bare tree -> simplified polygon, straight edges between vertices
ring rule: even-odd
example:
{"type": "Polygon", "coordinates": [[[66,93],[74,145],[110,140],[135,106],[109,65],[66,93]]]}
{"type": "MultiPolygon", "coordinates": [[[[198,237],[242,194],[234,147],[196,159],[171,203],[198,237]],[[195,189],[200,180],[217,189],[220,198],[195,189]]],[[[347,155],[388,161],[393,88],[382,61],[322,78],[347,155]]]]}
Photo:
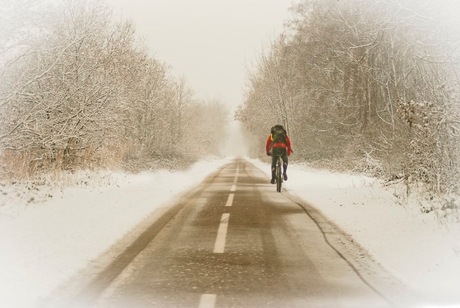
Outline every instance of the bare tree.
{"type": "Polygon", "coordinates": [[[197,158],[197,157],[201,158],[210,155],[217,155],[226,141],[226,137],[228,134],[228,122],[230,121],[230,117],[228,109],[223,103],[216,99],[206,101],[196,102],[188,107],[188,117],[186,129],[186,133],[181,140],[181,145],[188,157],[197,158]]]}
{"type": "MultiPolygon", "coordinates": [[[[201,121],[201,115],[196,114],[194,119],[188,117],[193,99],[192,93],[183,80],[175,81],[169,74],[165,65],[149,56],[147,51],[137,43],[134,28],[130,22],[112,22],[110,10],[98,2],[86,0],[73,0],[61,3],[53,10],[48,11],[53,16],[22,38],[22,42],[26,42],[2,59],[0,107],[0,156],[3,162],[9,164],[11,172],[18,174],[33,174],[40,171],[59,170],[73,170],[80,168],[125,166],[136,169],[154,168],[161,160],[178,159],[183,155],[180,145],[187,137],[187,133],[193,121],[201,121]]],[[[1,47],[8,47],[8,42],[1,47]]]]}
{"type": "Polygon", "coordinates": [[[438,34],[442,32],[436,19],[428,18],[426,6],[408,1],[391,2],[382,0],[312,1],[302,3],[294,9],[295,14],[285,32],[273,46],[267,56],[263,56],[256,71],[249,76],[250,85],[244,105],[237,111],[237,117],[258,135],[261,143],[264,132],[258,132],[267,120],[273,119],[273,114],[288,125],[300,159],[337,161],[336,166],[372,171],[379,175],[391,177],[402,176],[424,182],[440,191],[445,190],[455,179],[451,166],[458,164],[450,154],[458,143],[458,138],[450,130],[458,131],[458,112],[454,102],[458,91],[457,68],[453,60],[454,52],[445,52],[448,47],[438,34]],[[411,101],[416,108],[417,124],[408,130],[407,118],[401,117],[401,112],[411,101]],[[258,114],[269,115],[261,120],[258,114]]]}

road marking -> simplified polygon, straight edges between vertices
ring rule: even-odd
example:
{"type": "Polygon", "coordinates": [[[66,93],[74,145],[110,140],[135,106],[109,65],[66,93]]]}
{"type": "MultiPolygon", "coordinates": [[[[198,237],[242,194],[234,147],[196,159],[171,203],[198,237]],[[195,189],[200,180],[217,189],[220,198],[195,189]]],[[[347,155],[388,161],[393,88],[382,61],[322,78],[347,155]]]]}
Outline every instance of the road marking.
{"type": "Polygon", "coordinates": [[[238,178],[239,172],[239,165],[236,170],[235,179],[234,177],[234,182],[232,183],[236,183],[238,178]]]}
{"type": "Polygon", "coordinates": [[[233,181],[233,185],[231,187],[230,192],[234,192],[236,189],[236,185],[238,177],[239,169],[239,165],[236,170],[235,177],[233,181]]]}
{"type": "Polygon", "coordinates": [[[224,252],[226,237],[230,214],[225,212],[222,216],[221,221],[219,226],[215,244],[213,252],[216,253],[222,253],[224,252]]]}
{"type": "Polygon", "coordinates": [[[229,195],[225,206],[228,207],[232,206],[233,201],[234,197],[234,194],[233,193],[229,194],[229,195]]]}
{"type": "Polygon", "coordinates": [[[199,308],[214,308],[215,306],[216,299],[217,295],[215,294],[202,294],[200,299],[199,308]]]}

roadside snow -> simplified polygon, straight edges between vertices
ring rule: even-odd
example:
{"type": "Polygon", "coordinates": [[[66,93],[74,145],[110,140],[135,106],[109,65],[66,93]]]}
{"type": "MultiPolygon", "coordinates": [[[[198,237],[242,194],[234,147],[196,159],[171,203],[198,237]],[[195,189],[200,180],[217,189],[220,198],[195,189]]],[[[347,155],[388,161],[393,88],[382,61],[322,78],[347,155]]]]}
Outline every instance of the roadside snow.
{"type": "MultiPolygon", "coordinates": [[[[213,159],[196,164],[186,171],[175,172],[161,171],[136,175],[116,174],[80,174],[79,185],[69,185],[65,187],[55,187],[51,185],[32,185],[25,190],[12,186],[0,186],[0,307],[33,307],[35,303],[85,266],[109,247],[149,214],[168,205],[171,200],[203,180],[205,176],[231,160],[229,159],[213,159]]],[[[322,171],[292,164],[289,171],[289,179],[283,187],[309,202],[349,233],[381,263],[396,276],[413,288],[432,298],[433,302],[460,306],[460,224],[457,217],[455,222],[439,218],[439,212],[421,213],[417,199],[401,201],[399,185],[384,187],[379,181],[368,177],[322,171]]],[[[256,160],[250,161],[267,173],[268,178],[269,164],[256,160]]]]}
{"type": "Polygon", "coordinates": [[[77,174],[79,185],[71,185],[67,187],[56,187],[31,184],[25,189],[4,186],[0,188],[0,307],[35,307],[36,302],[47,295],[67,279],[75,274],[112,245],[145,217],[156,210],[166,206],[175,197],[188,190],[204,179],[209,174],[230,161],[226,159],[213,159],[195,164],[187,170],[172,172],[163,170],[152,173],[144,173],[136,175],[118,174],[77,174]]]}
{"type": "MultiPolygon", "coordinates": [[[[385,187],[382,182],[370,177],[337,173],[318,170],[299,165],[291,165],[288,171],[289,179],[283,186],[291,193],[295,194],[310,203],[349,234],[389,271],[412,288],[433,301],[433,308],[437,305],[450,305],[442,307],[460,307],[460,217],[458,212],[450,214],[448,218],[443,217],[445,212],[436,208],[428,213],[422,213],[420,203],[423,197],[417,194],[406,200],[402,200],[404,188],[402,184],[385,187]]],[[[254,164],[266,172],[268,178],[270,168],[268,164],[255,160],[254,164]]]]}

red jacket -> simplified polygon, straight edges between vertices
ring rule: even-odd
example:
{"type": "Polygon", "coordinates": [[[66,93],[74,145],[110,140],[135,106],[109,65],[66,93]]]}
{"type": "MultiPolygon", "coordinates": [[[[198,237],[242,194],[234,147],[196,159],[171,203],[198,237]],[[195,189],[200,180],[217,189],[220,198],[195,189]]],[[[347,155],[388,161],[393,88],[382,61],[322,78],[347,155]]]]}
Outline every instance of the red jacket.
{"type": "Polygon", "coordinates": [[[290,155],[292,151],[291,147],[291,143],[289,138],[290,137],[286,136],[286,140],[285,144],[284,142],[273,143],[272,137],[271,134],[270,134],[267,139],[266,144],[266,152],[268,156],[269,154],[271,149],[274,148],[287,148],[287,153],[288,157],[290,155]]]}

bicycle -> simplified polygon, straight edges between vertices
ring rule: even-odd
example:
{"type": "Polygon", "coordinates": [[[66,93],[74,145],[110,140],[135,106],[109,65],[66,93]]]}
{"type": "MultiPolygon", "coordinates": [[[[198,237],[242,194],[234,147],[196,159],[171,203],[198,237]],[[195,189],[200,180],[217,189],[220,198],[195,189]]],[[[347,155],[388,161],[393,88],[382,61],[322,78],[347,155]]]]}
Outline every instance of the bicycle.
{"type": "Polygon", "coordinates": [[[281,192],[282,184],[283,180],[282,173],[282,164],[283,166],[282,155],[277,154],[277,159],[275,167],[275,178],[276,188],[277,192],[281,192]]]}

